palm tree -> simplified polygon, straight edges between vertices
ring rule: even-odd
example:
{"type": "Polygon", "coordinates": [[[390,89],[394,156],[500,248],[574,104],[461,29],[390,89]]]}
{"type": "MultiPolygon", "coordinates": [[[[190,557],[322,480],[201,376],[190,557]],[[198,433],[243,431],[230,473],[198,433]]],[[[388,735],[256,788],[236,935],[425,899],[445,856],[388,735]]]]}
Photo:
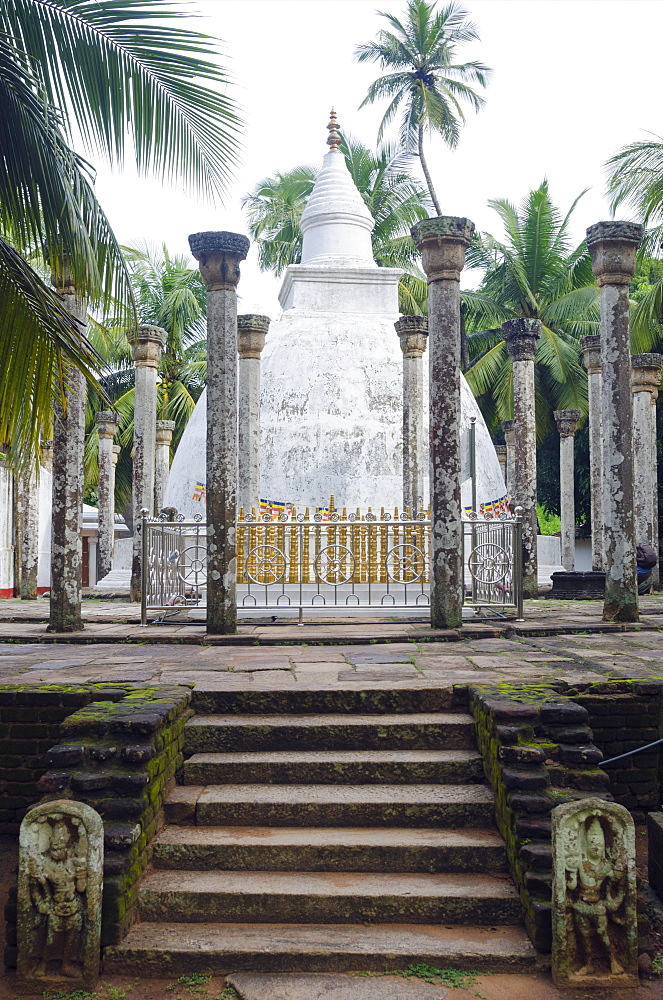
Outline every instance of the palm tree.
{"type": "Polygon", "coordinates": [[[218,90],[228,84],[212,39],[179,26],[180,10],[166,10],[160,0],[77,0],[13,0],[0,6],[0,232],[0,441],[10,442],[15,456],[36,451],[40,426],[49,420],[53,388],[63,385],[65,363],[73,363],[87,372],[101,361],[89,342],[80,343],[80,335],[39,265],[69,271],[79,292],[96,309],[135,310],[129,273],[112,230],[94,195],[92,167],[73,150],[73,135],[88,154],[100,155],[114,167],[133,157],[139,171],[165,181],[176,177],[197,193],[223,193],[236,153],[239,123],[232,101],[218,90]]]}
{"type": "Polygon", "coordinates": [[[379,142],[387,126],[401,110],[400,142],[403,149],[412,152],[417,151],[436,214],[442,214],[424,154],[424,135],[426,131],[439,134],[452,150],[458,143],[461,123],[465,121],[463,101],[478,111],[484,104],[484,99],[472,89],[471,83],[485,87],[491,71],[485,64],[477,61],[455,63],[457,45],[479,39],[476,26],[467,20],[467,11],[454,1],[436,12],[436,2],[428,3],[424,0],[408,0],[405,21],[387,13],[380,13],[393,30],[380,30],[377,40],[359,45],[354,53],[359,62],[377,62],[386,73],[371,84],[361,107],[383,98],[390,101],[381,123],[378,135],[379,142]]]}
{"type": "Polygon", "coordinates": [[[660,258],[660,251],[663,240],[663,141],[650,140],[637,142],[627,145],[609,159],[606,165],[609,175],[607,188],[613,214],[620,205],[625,205],[635,211],[645,227],[645,237],[639,252],[636,279],[646,274],[648,280],[641,285],[636,281],[633,289],[635,302],[631,323],[631,345],[634,353],[659,350],[663,336],[661,325],[663,317],[663,271],[660,258]]]}
{"type": "MultiPolygon", "coordinates": [[[[140,323],[156,325],[166,330],[167,338],[160,362],[157,392],[157,418],[175,421],[171,448],[175,450],[204,386],[207,372],[206,345],[206,291],[197,266],[184,256],[172,255],[164,244],[159,248],[143,245],[125,248],[124,252],[133,288],[140,323]]],[[[107,364],[107,373],[100,378],[101,386],[113,403],[113,407],[120,415],[121,424],[118,439],[121,448],[116,475],[116,507],[121,510],[131,499],[131,451],[133,444],[134,370],[127,326],[120,323],[107,327],[95,323],[89,338],[107,364]]],[[[88,402],[86,421],[85,468],[87,488],[96,485],[98,473],[98,441],[94,415],[102,402],[97,394],[91,393],[88,402]]]]}
{"type": "Polygon", "coordinates": [[[537,404],[537,433],[541,441],[553,426],[552,413],[553,409],[576,408],[587,413],[587,382],[578,341],[581,336],[599,331],[599,295],[591,269],[591,261],[585,244],[572,248],[569,237],[569,221],[581,195],[563,218],[551,201],[548,184],[545,179],[538,188],[530,192],[519,209],[504,199],[488,203],[497,213],[506,234],[501,241],[486,233],[478,235],[467,253],[467,266],[485,269],[479,289],[460,293],[471,364],[465,374],[490,426],[512,417],[513,395],[511,361],[501,333],[501,324],[508,319],[519,317],[539,318],[542,324],[535,360],[537,404]]]}
{"type": "MultiPolygon", "coordinates": [[[[403,268],[406,272],[399,285],[400,309],[408,313],[426,311],[426,285],[424,277],[417,264],[418,255],[410,234],[411,227],[427,215],[426,194],[411,176],[408,167],[409,155],[397,150],[393,144],[384,144],[374,153],[359,141],[344,137],[340,147],[353,180],[375,221],[372,237],[373,255],[379,266],[403,268]]],[[[289,264],[300,262],[302,248],[301,217],[316,180],[316,170],[309,166],[300,166],[261,180],[243,200],[242,205],[247,211],[249,231],[258,244],[260,269],[280,276],[289,264]]]]}

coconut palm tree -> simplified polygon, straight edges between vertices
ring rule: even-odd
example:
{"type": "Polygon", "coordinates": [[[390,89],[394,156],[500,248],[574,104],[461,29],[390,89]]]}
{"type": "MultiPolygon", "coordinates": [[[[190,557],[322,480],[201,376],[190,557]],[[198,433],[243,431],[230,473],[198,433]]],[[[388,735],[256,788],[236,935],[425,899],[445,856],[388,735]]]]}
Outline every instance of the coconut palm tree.
{"type": "MultiPolygon", "coordinates": [[[[163,327],[168,335],[161,358],[157,391],[157,418],[175,421],[171,448],[175,450],[204,386],[207,372],[206,343],[206,291],[197,266],[184,256],[172,255],[164,244],[158,248],[144,244],[123,249],[134,292],[139,322],[163,327]]],[[[127,327],[120,322],[112,326],[93,325],[90,336],[92,343],[107,364],[107,371],[99,380],[121,421],[118,439],[120,446],[116,478],[116,507],[121,510],[129,502],[131,495],[131,450],[133,445],[134,387],[134,368],[127,327]]],[[[96,486],[98,474],[98,439],[94,416],[102,403],[97,393],[89,393],[86,419],[85,469],[87,488],[96,486]]]]}
{"type": "Polygon", "coordinates": [[[426,132],[439,134],[452,150],[458,143],[461,125],[465,120],[463,102],[478,111],[485,101],[472,87],[472,83],[486,86],[491,70],[480,61],[455,63],[458,45],[479,39],[476,26],[467,19],[467,11],[454,1],[438,10],[436,2],[428,3],[424,0],[408,0],[405,19],[400,20],[392,14],[380,13],[392,30],[380,29],[377,40],[358,45],[355,55],[359,62],[377,62],[387,72],[372,83],[361,106],[388,98],[389,104],[379,127],[378,142],[397,113],[401,113],[400,142],[403,149],[412,152],[417,151],[436,214],[442,213],[424,154],[424,136],[426,132]]]}
{"type": "MultiPolygon", "coordinates": [[[[426,311],[426,282],[417,264],[418,255],[410,234],[411,227],[427,215],[427,196],[409,172],[409,157],[392,144],[383,144],[375,153],[357,140],[344,136],[340,147],[353,180],[375,221],[372,237],[373,255],[379,266],[400,267],[406,271],[399,285],[400,310],[409,313],[426,311]]],[[[316,180],[317,173],[313,167],[303,165],[260,181],[241,203],[247,212],[249,232],[259,245],[259,267],[280,276],[289,264],[300,262],[302,248],[301,217],[316,180]]]]}
{"type": "Polygon", "coordinates": [[[645,227],[645,237],[639,252],[635,283],[632,289],[635,301],[631,322],[631,343],[634,354],[660,349],[663,338],[663,267],[660,258],[661,245],[663,241],[663,140],[657,137],[651,140],[632,143],[624,147],[608,160],[606,166],[609,172],[607,190],[613,214],[622,205],[634,210],[645,227]]]}
{"type": "Polygon", "coordinates": [[[479,234],[467,252],[467,267],[483,268],[484,274],[478,290],[461,292],[463,314],[471,363],[465,374],[490,426],[512,417],[513,393],[511,360],[501,333],[501,324],[512,317],[540,318],[542,327],[535,358],[537,405],[537,434],[542,440],[553,426],[552,413],[553,409],[576,408],[587,413],[587,382],[578,341],[581,336],[599,331],[599,294],[591,269],[591,262],[585,243],[573,249],[569,235],[570,218],[582,194],[563,217],[551,201],[548,184],[545,179],[538,188],[529,192],[519,209],[504,199],[488,202],[497,213],[504,229],[504,239],[499,240],[487,233],[479,234]]]}
{"type": "Polygon", "coordinates": [[[133,158],[139,171],[164,182],[176,177],[194,192],[218,194],[224,191],[236,154],[239,123],[233,103],[222,91],[228,79],[218,62],[218,46],[208,37],[181,27],[181,10],[164,8],[160,0],[76,0],[12,0],[0,7],[0,240],[0,441],[9,441],[16,456],[36,448],[40,426],[49,419],[53,387],[63,385],[65,361],[87,370],[100,362],[90,343],[83,340],[48,282],[47,270],[66,268],[92,307],[136,311],[128,271],[112,230],[94,195],[94,170],[73,148],[76,141],[87,155],[100,156],[116,167],[133,158]]]}

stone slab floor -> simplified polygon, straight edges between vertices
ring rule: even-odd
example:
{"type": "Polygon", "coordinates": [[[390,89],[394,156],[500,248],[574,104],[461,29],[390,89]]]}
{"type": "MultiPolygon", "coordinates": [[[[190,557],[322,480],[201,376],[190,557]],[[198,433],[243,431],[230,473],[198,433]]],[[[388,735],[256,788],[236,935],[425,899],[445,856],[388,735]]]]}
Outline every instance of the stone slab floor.
{"type": "MultiPolygon", "coordinates": [[[[656,619],[660,598],[655,598],[656,606],[643,629],[625,632],[599,633],[599,606],[574,605],[567,615],[564,606],[554,609],[542,602],[541,613],[549,622],[556,616],[559,630],[566,619],[575,633],[482,638],[473,631],[472,637],[450,641],[424,641],[429,638],[412,634],[408,641],[392,641],[369,623],[344,626],[345,643],[337,625],[330,640],[325,627],[296,631],[296,626],[287,626],[300,641],[283,636],[272,646],[266,636],[242,646],[212,646],[196,643],[192,634],[184,646],[142,632],[139,641],[127,641],[128,624],[114,623],[97,626],[114,630],[105,640],[82,632],[77,643],[43,641],[31,631],[44,626],[26,622],[11,623],[12,635],[0,634],[0,683],[125,681],[134,683],[173,682],[210,690],[327,688],[422,687],[460,683],[551,678],[573,682],[611,677],[663,677],[663,619],[656,619]],[[302,631],[313,632],[316,639],[303,641],[302,631]]],[[[468,989],[449,989],[413,980],[340,976],[307,984],[288,976],[280,980],[236,977],[237,992],[217,978],[194,992],[187,984],[140,979],[140,969],[136,969],[136,978],[103,978],[93,1000],[111,1000],[126,991],[126,1000],[162,1000],[193,997],[214,1000],[346,1000],[408,1000],[470,1000],[474,997],[502,1000],[625,1000],[608,991],[557,991],[547,974],[481,976],[468,989]]],[[[0,897],[4,897],[15,860],[15,842],[9,838],[0,838],[0,897]]],[[[628,994],[631,1000],[656,1000],[663,996],[663,979],[652,979],[628,994]]],[[[13,999],[12,978],[0,978],[0,1000],[13,999]]],[[[537,610],[528,617],[536,621],[537,610]]]]}
{"type": "Polygon", "coordinates": [[[38,642],[0,641],[0,683],[85,682],[108,681],[139,683],[177,683],[207,689],[272,689],[312,687],[421,687],[441,685],[550,678],[575,682],[611,677],[640,678],[663,677],[663,629],[630,632],[501,638],[479,638],[444,641],[414,639],[397,642],[372,641],[363,637],[354,643],[316,644],[220,646],[156,642],[145,639],[142,643],[118,641],[66,643],[38,642]]]}

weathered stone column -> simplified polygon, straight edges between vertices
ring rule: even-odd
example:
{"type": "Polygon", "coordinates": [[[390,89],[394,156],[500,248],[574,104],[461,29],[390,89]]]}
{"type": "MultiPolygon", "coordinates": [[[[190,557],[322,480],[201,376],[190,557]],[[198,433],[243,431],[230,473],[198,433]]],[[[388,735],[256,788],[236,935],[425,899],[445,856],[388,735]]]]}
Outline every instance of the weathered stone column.
{"type": "Polygon", "coordinates": [[[587,230],[587,242],[592,258],[592,267],[601,291],[601,335],[603,455],[606,586],[603,619],[609,621],[629,622],[638,620],[634,512],[634,470],[632,448],[632,397],[630,371],[630,318],[629,285],[634,272],[636,251],[642,238],[642,227],[638,224],[623,222],[600,222],[587,230]]]}
{"type": "Polygon", "coordinates": [[[506,444],[506,479],[507,487],[510,499],[513,500],[512,493],[515,482],[515,420],[502,421],[502,427],[506,444]]]}
{"type": "Polygon", "coordinates": [[[587,335],[580,340],[585,365],[588,375],[590,479],[590,502],[592,533],[592,570],[601,572],[604,568],[604,497],[605,485],[603,475],[602,389],[600,335],[587,335]]]}
{"type": "Polygon", "coordinates": [[[250,243],[244,235],[221,231],[197,233],[189,237],[190,251],[198,261],[201,274],[207,290],[207,340],[208,362],[207,391],[207,461],[206,484],[208,545],[207,632],[215,634],[227,634],[236,632],[236,544],[238,428],[237,399],[237,302],[236,289],[240,276],[240,262],[246,258],[250,243]]]}
{"type": "Polygon", "coordinates": [[[537,522],[536,439],[534,360],[537,341],[540,335],[541,321],[533,318],[517,318],[502,324],[502,331],[509,352],[513,361],[513,386],[515,437],[514,460],[514,477],[509,492],[511,501],[523,508],[522,523],[523,555],[523,595],[527,598],[535,598],[538,594],[537,522]]]}
{"type": "MultiPolygon", "coordinates": [[[[53,456],[50,612],[48,631],[59,632],[79,631],[83,628],[81,611],[82,567],[82,541],[81,528],[84,476],[84,455],[86,388],[85,378],[78,369],[68,368],[66,375],[66,413],[58,399],[54,404],[53,456]]],[[[78,298],[71,277],[53,274],[52,281],[68,310],[84,335],[87,315],[86,300],[78,298]]]]}
{"type": "Polygon", "coordinates": [[[14,596],[14,505],[13,496],[14,490],[13,475],[7,454],[0,444],[0,598],[10,598],[14,596]]]}
{"type": "Polygon", "coordinates": [[[422,264],[428,280],[429,328],[429,418],[431,537],[431,623],[434,628],[458,627],[462,624],[463,580],[460,476],[461,472],[460,435],[460,304],[459,281],[465,258],[465,252],[473,237],[474,225],[467,218],[443,217],[421,220],[412,228],[412,236],[422,256],[422,264]]]}
{"type": "Polygon", "coordinates": [[[506,444],[502,445],[498,444],[494,446],[495,450],[503,477],[506,485],[507,479],[507,448],[506,444]]]}
{"type": "Polygon", "coordinates": [[[656,415],[655,404],[661,380],[661,368],[663,364],[663,356],[658,354],[637,354],[631,356],[631,372],[633,399],[633,438],[634,484],[634,514],[636,543],[648,542],[658,554],[658,527],[654,522],[654,498],[657,487],[657,474],[653,459],[656,432],[655,419],[656,415]]]}
{"type": "Polygon", "coordinates": [[[562,564],[567,572],[573,572],[575,568],[575,488],[574,465],[574,438],[581,412],[579,409],[554,410],[554,416],[560,438],[560,490],[562,564]]]}
{"type": "Polygon", "coordinates": [[[98,558],[99,578],[103,579],[112,570],[112,562],[114,539],[114,487],[113,460],[113,438],[119,423],[118,413],[109,411],[99,411],[95,415],[98,437],[98,558]]]}
{"type": "MultiPolygon", "coordinates": [[[[652,510],[653,546],[658,559],[660,555],[659,516],[658,489],[658,460],[657,437],[657,396],[652,396],[652,416],[651,414],[653,432],[652,439],[652,485],[653,497],[652,510]]],[[[658,590],[660,581],[660,565],[658,561],[653,571],[653,584],[658,590]]]]}
{"type": "Polygon", "coordinates": [[[424,423],[423,380],[423,356],[428,342],[428,321],[426,316],[402,316],[395,324],[403,356],[403,507],[409,509],[413,517],[423,505],[425,458],[423,430],[424,423]]]}
{"type": "Polygon", "coordinates": [[[146,508],[152,516],[154,512],[157,388],[158,368],[167,335],[165,330],[156,326],[139,326],[136,336],[130,341],[135,365],[134,427],[133,452],[133,520],[134,524],[131,584],[131,601],[140,601],[142,542],[140,529],[141,519],[141,509],[146,508]]]}
{"type": "Polygon", "coordinates": [[[18,477],[16,494],[17,524],[20,530],[20,535],[16,541],[20,563],[20,600],[34,600],[38,598],[37,579],[39,540],[39,505],[38,501],[39,487],[36,469],[31,468],[18,477]]]}
{"type": "Polygon", "coordinates": [[[156,454],[155,477],[155,490],[154,511],[158,516],[163,506],[163,500],[168,480],[170,468],[170,451],[175,422],[171,420],[156,420],[156,454]]]}
{"type": "Polygon", "coordinates": [[[270,317],[252,314],[238,316],[239,385],[238,390],[239,403],[238,416],[238,505],[243,507],[249,513],[252,505],[259,509],[260,483],[260,405],[261,383],[261,356],[270,322],[270,317]]]}

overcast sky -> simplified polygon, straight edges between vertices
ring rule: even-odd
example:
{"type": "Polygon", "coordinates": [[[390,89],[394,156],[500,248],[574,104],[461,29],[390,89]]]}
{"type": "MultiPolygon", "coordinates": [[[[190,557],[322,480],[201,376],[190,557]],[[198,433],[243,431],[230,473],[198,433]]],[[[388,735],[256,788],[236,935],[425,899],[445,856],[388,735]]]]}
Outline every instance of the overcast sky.
{"type": "MultiPolygon", "coordinates": [[[[458,148],[450,152],[438,136],[428,142],[428,159],[444,214],[467,216],[481,229],[499,234],[495,213],[486,205],[489,198],[507,198],[517,203],[547,175],[555,203],[565,211],[584,188],[590,188],[574,214],[573,236],[579,243],[588,225],[608,216],[603,164],[621,145],[662,132],[660,51],[663,23],[663,6],[659,0],[473,0],[465,5],[478,27],[481,41],[459,51],[462,59],[479,58],[494,69],[483,112],[469,114],[458,148]]],[[[99,170],[96,190],[121,242],[165,242],[173,252],[188,253],[187,235],[200,230],[247,231],[239,199],[262,178],[305,162],[319,165],[324,154],[329,109],[334,105],[343,129],[373,146],[384,105],[357,110],[378,67],[357,64],[352,57],[356,44],[373,38],[383,22],[376,10],[399,14],[406,8],[402,0],[193,0],[191,7],[205,15],[194,26],[223,40],[235,86],[228,90],[242,107],[246,128],[242,161],[224,206],[196,202],[184,190],[166,189],[153,181],[99,170]]],[[[276,316],[279,281],[259,273],[254,249],[242,269],[240,310],[276,316]]]]}

